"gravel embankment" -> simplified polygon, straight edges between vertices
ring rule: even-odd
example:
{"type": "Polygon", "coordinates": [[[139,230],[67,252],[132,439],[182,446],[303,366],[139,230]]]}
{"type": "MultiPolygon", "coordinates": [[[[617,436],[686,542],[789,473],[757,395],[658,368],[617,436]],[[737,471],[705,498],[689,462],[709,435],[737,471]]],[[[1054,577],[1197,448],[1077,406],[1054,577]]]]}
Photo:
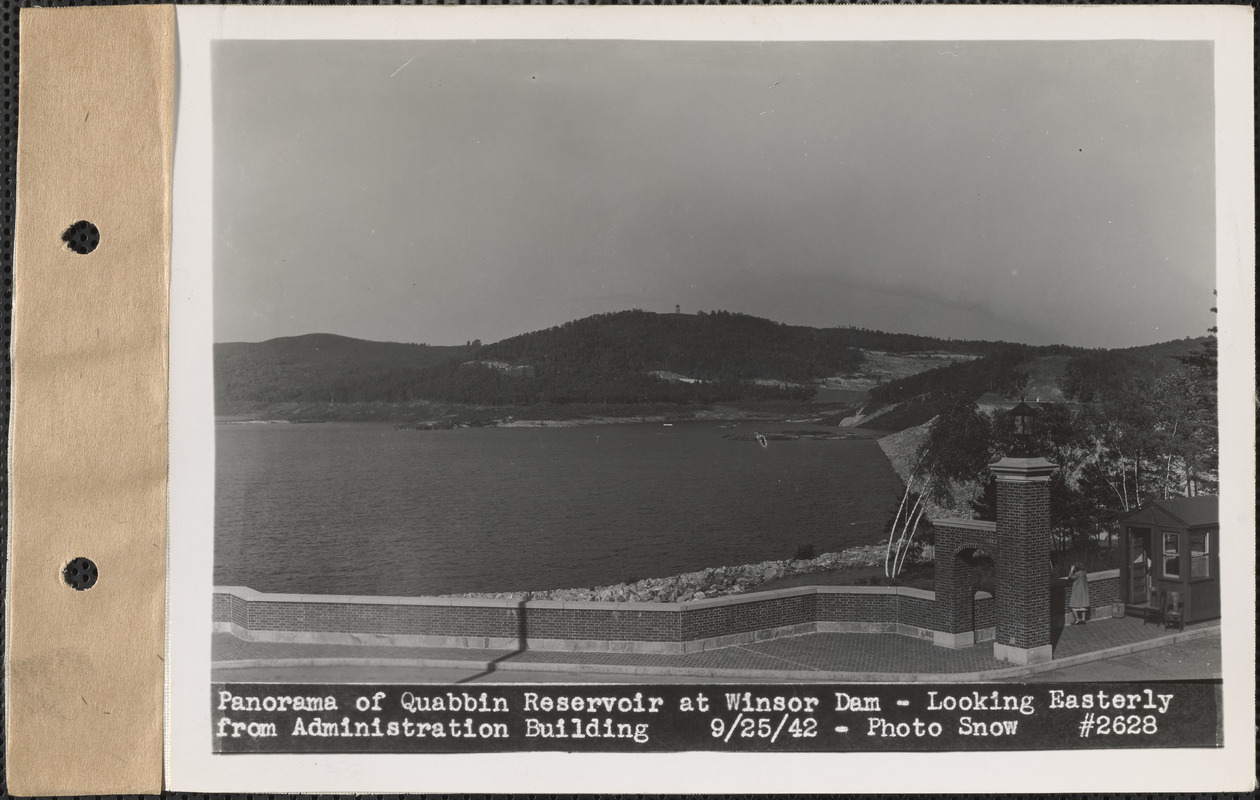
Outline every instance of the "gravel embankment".
{"type": "MultiPolygon", "coordinates": [[[[670,577],[647,579],[628,584],[624,583],[594,588],[544,590],[535,592],[473,593],[449,595],[455,597],[531,600],[674,602],[743,593],[763,584],[790,576],[860,567],[883,566],[886,546],[878,544],[853,547],[840,552],[824,554],[810,560],[765,561],[758,564],[712,568],[670,577]]],[[[925,558],[930,559],[930,553],[925,553],[925,558]]]]}

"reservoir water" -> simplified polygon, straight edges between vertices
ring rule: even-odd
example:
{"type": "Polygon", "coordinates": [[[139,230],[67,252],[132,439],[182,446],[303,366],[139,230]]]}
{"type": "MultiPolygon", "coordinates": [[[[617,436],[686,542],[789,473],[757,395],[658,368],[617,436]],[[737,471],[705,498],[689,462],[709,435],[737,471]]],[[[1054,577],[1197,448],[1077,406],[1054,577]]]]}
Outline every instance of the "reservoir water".
{"type": "Polygon", "coordinates": [[[813,544],[819,553],[876,541],[900,498],[901,484],[874,439],[743,442],[722,435],[808,429],[804,424],[747,422],[731,431],[714,422],[646,423],[549,428],[480,428],[412,432],[374,423],[276,424],[220,424],[216,426],[215,584],[241,585],[268,592],[410,596],[597,586],[718,566],[791,558],[800,544],[813,544]]]}

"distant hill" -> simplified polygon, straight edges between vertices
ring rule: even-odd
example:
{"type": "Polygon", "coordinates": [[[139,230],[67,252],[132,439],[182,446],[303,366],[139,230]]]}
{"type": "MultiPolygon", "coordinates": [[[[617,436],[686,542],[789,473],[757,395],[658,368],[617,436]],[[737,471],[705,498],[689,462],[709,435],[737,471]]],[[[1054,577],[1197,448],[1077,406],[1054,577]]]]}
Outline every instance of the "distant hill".
{"type": "Polygon", "coordinates": [[[900,430],[930,419],[943,399],[961,394],[976,400],[984,395],[1015,396],[1031,387],[1045,394],[1078,376],[1085,383],[1121,363],[1125,370],[1158,371],[1177,366],[1170,356],[1191,351],[1199,339],[1117,351],[1092,351],[1063,347],[1038,347],[1000,342],[951,340],[850,328],[817,328],[787,325],[743,314],[720,311],[686,315],[629,311],[598,315],[484,345],[440,346],[366,341],[328,334],[312,334],[253,343],[215,344],[215,382],[218,413],[281,403],[360,404],[434,403],[483,407],[597,404],[708,404],[748,401],[809,401],[823,385],[837,391],[869,386],[850,395],[857,403],[869,397],[864,413],[879,416],[867,425],[900,430]]]}
{"type": "Polygon", "coordinates": [[[1084,353],[1067,365],[1060,382],[1066,393],[1083,402],[1090,402],[1110,387],[1137,380],[1154,380],[1183,368],[1177,358],[1197,350],[1207,342],[1207,337],[1177,340],[1138,347],[1112,350],[1091,350],[1084,353]]]}
{"type": "Polygon", "coordinates": [[[545,330],[522,334],[485,347],[483,351],[487,357],[534,365],[541,372],[580,372],[589,373],[666,371],[708,381],[767,379],[803,383],[834,369],[848,369],[860,363],[862,357],[835,331],[787,325],[747,315],[723,312],[693,315],[625,311],[588,317],[545,330]]]}
{"type": "Polygon", "coordinates": [[[870,397],[873,402],[883,404],[943,399],[960,395],[975,399],[987,393],[996,393],[1004,396],[1021,390],[1029,378],[1025,366],[1037,362],[1046,365],[1045,357],[1071,357],[1086,351],[1062,346],[1039,347],[1019,344],[1003,343],[981,358],[953,364],[889,382],[870,390],[870,397]]]}
{"type": "Polygon", "coordinates": [[[343,402],[362,401],[402,402],[419,398],[408,396],[413,385],[427,369],[450,360],[466,357],[473,349],[466,346],[435,346],[367,341],[329,334],[310,334],[274,339],[258,343],[221,343],[214,346],[215,390],[217,403],[343,402]]]}
{"type": "Polygon", "coordinates": [[[930,421],[951,398],[962,397],[983,403],[1025,397],[1046,402],[1090,402],[1101,388],[1126,381],[1153,380],[1182,368],[1176,359],[1202,346],[1206,338],[1184,339],[1138,347],[1112,350],[999,343],[980,358],[918,373],[871,388],[860,425],[885,430],[902,430],[930,421]]]}
{"type": "Polygon", "coordinates": [[[221,410],[243,405],[291,402],[353,403],[426,401],[483,405],[517,406],[544,403],[708,403],[747,400],[809,400],[816,394],[816,382],[832,376],[853,374],[863,364],[863,350],[903,353],[931,352],[977,354],[989,351],[995,344],[879,332],[856,328],[815,328],[783,324],[743,314],[720,311],[687,315],[629,311],[598,315],[482,346],[479,342],[455,347],[369,342],[324,333],[253,343],[230,343],[215,345],[216,397],[221,410]]]}

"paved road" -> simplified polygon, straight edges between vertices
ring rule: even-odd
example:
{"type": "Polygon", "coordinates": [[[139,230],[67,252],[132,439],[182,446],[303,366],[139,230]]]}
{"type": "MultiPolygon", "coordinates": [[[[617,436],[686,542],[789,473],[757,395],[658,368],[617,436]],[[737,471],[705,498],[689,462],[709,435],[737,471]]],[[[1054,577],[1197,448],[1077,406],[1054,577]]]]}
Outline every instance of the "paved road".
{"type": "MultiPolygon", "coordinates": [[[[432,684],[474,683],[614,683],[665,684],[748,683],[740,678],[723,681],[703,677],[603,674],[560,672],[495,671],[399,667],[324,666],[320,667],[265,667],[214,670],[214,681],[252,682],[432,684]]],[[[1141,680],[1177,680],[1218,678],[1222,671],[1219,637],[1214,636],[1037,674],[1031,677],[1008,679],[1013,682],[1106,681],[1141,680]]]]}

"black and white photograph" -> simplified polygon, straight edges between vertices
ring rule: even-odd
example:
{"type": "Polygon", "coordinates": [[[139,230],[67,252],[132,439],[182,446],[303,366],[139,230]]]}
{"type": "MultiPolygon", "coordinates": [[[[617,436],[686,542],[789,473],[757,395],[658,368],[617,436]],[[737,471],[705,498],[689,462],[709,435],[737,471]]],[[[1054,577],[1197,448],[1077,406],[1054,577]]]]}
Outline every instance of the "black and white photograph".
{"type": "Polygon", "coordinates": [[[1186,748],[1205,754],[1225,746],[1230,620],[1250,616],[1230,564],[1253,564],[1252,477],[1229,472],[1223,396],[1232,391],[1221,361],[1237,357],[1251,300],[1237,296],[1238,255],[1222,251],[1221,129],[1219,44],[1206,36],[855,36],[795,36],[782,8],[770,24],[690,37],[664,23],[633,36],[554,33],[403,36],[387,25],[369,35],[210,35],[200,52],[202,107],[178,120],[202,136],[199,309],[199,444],[206,456],[198,525],[212,533],[210,624],[180,634],[209,644],[209,748],[231,765],[234,754],[1027,751],[1186,748]]]}

